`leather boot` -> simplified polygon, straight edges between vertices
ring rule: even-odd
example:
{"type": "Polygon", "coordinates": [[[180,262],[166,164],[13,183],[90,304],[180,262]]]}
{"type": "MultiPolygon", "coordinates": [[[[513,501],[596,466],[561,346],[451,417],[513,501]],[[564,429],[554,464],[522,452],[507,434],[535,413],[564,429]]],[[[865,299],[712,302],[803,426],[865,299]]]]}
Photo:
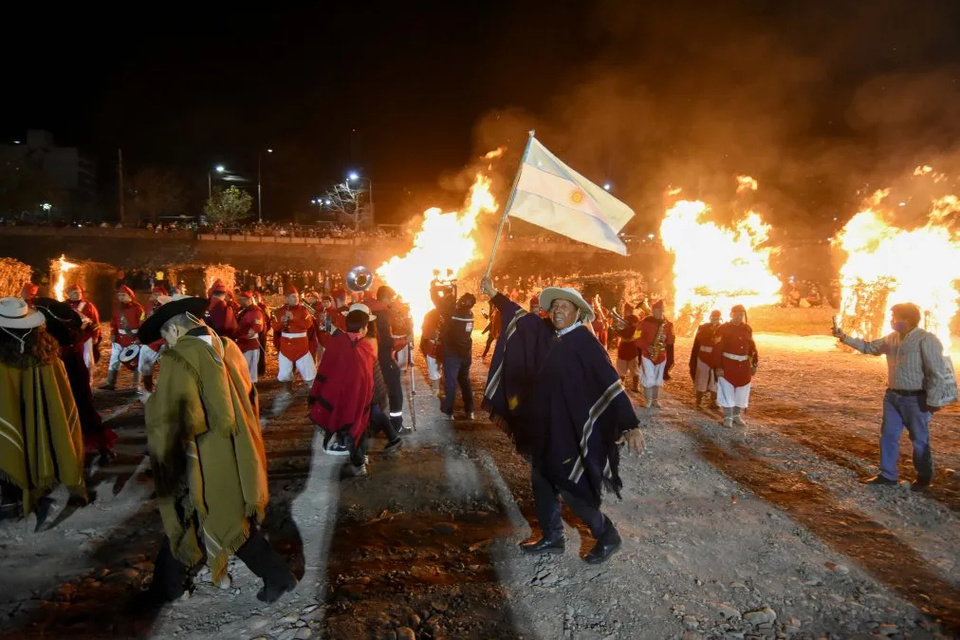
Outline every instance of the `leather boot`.
{"type": "Polygon", "coordinates": [[[695,407],[699,410],[703,408],[702,404],[704,395],[704,393],[702,392],[697,391],[696,394],[695,407]]]}
{"type": "Polygon", "coordinates": [[[717,392],[710,392],[710,403],[709,408],[716,410],[720,408],[717,402],[717,392]]]}
{"type": "Polygon", "coordinates": [[[296,578],[289,570],[283,557],[273,549],[259,531],[254,531],[246,542],[238,549],[236,555],[247,565],[250,570],[264,581],[264,586],[257,594],[257,599],[266,602],[274,602],[287,592],[295,588],[298,582],[296,578]]]}
{"type": "Polygon", "coordinates": [[[733,409],[731,408],[723,407],[724,418],[722,423],[724,427],[733,428],[733,409]]]}
{"type": "Polygon", "coordinates": [[[741,416],[741,407],[735,407],[732,409],[733,413],[733,423],[738,426],[744,427],[747,426],[745,422],[741,416]]]}
{"type": "Polygon", "coordinates": [[[590,564],[599,564],[604,562],[610,558],[621,546],[622,540],[618,532],[612,522],[605,515],[605,526],[603,534],[599,537],[595,545],[583,559],[590,564]]]}
{"type": "Polygon", "coordinates": [[[648,387],[644,387],[644,392],[646,404],[645,405],[647,409],[650,409],[652,405],[652,401],[653,395],[652,388],[648,387]]]}
{"type": "Polygon", "coordinates": [[[542,538],[536,541],[520,543],[521,552],[528,554],[563,554],[565,547],[565,541],[564,536],[560,535],[552,538],[542,538]]]}
{"type": "Polygon", "coordinates": [[[104,390],[108,390],[113,391],[116,387],[115,385],[118,373],[118,368],[112,368],[108,369],[106,383],[98,388],[104,390]]]}
{"type": "Polygon", "coordinates": [[[640,390],[639,384],[639,380],[635,375],[632,380],[632,384],[631,389],[634,392],[639,392],[640,390]]]}

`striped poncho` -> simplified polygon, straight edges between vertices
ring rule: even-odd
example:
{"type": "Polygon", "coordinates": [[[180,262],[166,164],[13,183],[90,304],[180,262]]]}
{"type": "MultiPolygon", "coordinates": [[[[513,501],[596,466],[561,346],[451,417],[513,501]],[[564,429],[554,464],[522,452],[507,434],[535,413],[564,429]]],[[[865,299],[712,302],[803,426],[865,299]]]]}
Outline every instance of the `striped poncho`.
{"type": "Polygon", "coordinates": [[[527,313],[507,298],[499,294],[492,299],[503,319],[485,391],[485,405],[494,417],[502,419],[521,453],[530,457],[534,466],[557,487],[571,492],[594,505],[599,505],[604,486],[618,494],[622,484],[618,474],[619,452],[615,443],[624,431],[637,427],[638,421],[635,411],[606,352],[589,329],[581,325],[559,336],[550,321],[527,313]]]}

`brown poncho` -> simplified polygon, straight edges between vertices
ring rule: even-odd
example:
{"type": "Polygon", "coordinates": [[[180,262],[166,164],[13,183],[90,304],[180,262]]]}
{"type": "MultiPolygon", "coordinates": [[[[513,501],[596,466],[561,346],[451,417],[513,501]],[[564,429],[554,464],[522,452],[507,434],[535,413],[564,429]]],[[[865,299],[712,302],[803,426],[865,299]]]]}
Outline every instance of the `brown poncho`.
{"type": "Polygon", "coordinates": [[[201,337],[187,335],[161,355],[157,391],[145,403],[148,445],[154,470],[158,505],[173,554],[191,568],[202,560],[204,550],[216,584],[224,576],[228,558],[249,538],[250,518],[262,521],[268,500],[266,461],[260,426],[256,391],[249,378],[246,363],[238,346],[207,331],[213,346],[201,337]]]}

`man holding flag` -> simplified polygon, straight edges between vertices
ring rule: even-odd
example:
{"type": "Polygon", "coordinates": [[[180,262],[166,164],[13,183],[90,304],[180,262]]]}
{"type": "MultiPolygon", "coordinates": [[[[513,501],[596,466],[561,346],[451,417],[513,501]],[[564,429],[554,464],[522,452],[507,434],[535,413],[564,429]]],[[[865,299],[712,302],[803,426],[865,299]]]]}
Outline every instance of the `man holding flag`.
{"type": "MultiPolygon", "coordinates": [[[[564,543],[559,497],[586,523],[597,542],[584,559],[593,564],[604,562],[621,546],[621,539],[612,521],[599,510],[604,489],[619,494],[619,444],[625,444],[639,454],[645,446],[635,410],[605,350],[586,326],[595,318],[593,309],[574,289],[547,287],[539,297],[539,307],[548,311],[548,319],[527,312],[495,289],[488,270],[480,285],[500,314],[502,322],[485,393],[485,406],[508,427],[519,451],[530,458],[535,504],[542,537],[520,545],[526,553],[563,553],[564,543]]],[[[598,247],[625,254],[627,250],[616,234],[634,214],[629,208],[564,164],[534,138],[532,132],[491,253],[491,262],[507,216],[519,218],[598,247]]]]}

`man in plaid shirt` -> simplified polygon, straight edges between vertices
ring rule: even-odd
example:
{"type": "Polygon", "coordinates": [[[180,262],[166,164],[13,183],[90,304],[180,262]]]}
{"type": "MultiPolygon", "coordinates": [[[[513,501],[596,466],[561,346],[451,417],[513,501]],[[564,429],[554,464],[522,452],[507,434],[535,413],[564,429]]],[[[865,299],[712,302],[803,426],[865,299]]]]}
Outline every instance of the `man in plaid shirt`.
{"type": "Polygon", "coordinates": [[[839,327],[834,327],[833,332],[843,343],[863,353],[874,355],[886,355],[888,367],[888,388],[884,397],[880,446],[881,454],[880,473],[865,482],[877,485],[897,485],[899,481],[897,464],[899,456],[899,441],[904,427],[908,431],[913,447],[913,463],[918,475],[912,489],[923,489],[930,485],[934,473],[929,430],[932,414],[944,406],[957,400],[957,383],[951,362],[944,354],[943,345],[935,335],[918,327],[921,317],[920,308],[911,303],[893,305],[891,325],[893,332],[879,340],[867,341],[845,335],[839,327]]]}

